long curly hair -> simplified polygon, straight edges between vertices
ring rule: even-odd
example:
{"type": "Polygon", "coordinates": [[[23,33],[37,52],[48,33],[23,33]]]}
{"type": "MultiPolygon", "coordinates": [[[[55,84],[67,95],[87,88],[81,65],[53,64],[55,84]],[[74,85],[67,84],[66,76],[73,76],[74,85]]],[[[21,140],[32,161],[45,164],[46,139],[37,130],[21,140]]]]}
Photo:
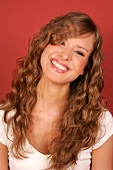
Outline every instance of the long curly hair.
{"type": "Polygon", "coordinates": [[[40,62],[42,52],[49,43],[56,45],[69,38],[76,38],[88,33],[94,36],[94,47],[84,71],[84,74],[78,77],[77,79],[70,83],[70,89],[65,106],[62,112],[59,122],[59,135],[52,140],[51,145],[52,149],[50,167],[49,169],[62,169],[71,165],[76,164],[78,158],[78,154],[81,150],[86,149],[92,146],[95,142],[99,128],[100,128],[99,120],[105,107],[105,103],[103,97],[101,96],[101,92],[103,88],[103,77],[102,64],[103,54],[101,50],[102,42],[102,38],[99,29],[93,21],[88,15],[81,12],[70,12],[65,15],[59,16],[55,18],[43,27],[35,35],[30,42],[28,52],[26,56],[18,60],[18,69],[16,70],[14,78],[12,82],[11,88],[11,92],[7,94],[5,98],[1,100],[1,104],[0,108],[5,110],[4,119],[8,126],[8,132],[11,124],[13,132],[12,150],[16,157],[19,158],[24,157],[24,147],[29,126],[31,117],[31,112],[36,103],[37,96],[36,93],[36,89],[42,75],[42,70],[40,62]],[[15,114],[9,117],[9,114],[11,110],[15,110],[15,114]]]}

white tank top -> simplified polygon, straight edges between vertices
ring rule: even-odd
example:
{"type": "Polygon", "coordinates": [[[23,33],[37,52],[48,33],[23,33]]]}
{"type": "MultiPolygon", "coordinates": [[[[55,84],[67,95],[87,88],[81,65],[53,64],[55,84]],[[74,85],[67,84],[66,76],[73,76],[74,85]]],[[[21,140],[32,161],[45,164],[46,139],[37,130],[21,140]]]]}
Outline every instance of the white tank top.
{"type": "MultiPolygon", "coordinates": [[[[49,166],[49,155],[45,155],[37,151],[34,147],[30,145],[28,141],[26,139],[26,149],[30,152],[26,154],[27,158],[20,159],[16,159],[11,153],[10,147],[11,143],[11,142],[6,136],[6,131],[7,125],[4,123],[3,118],[3,111],[0,111],[0,142],[7,146],[8,150],[9,160],[9,164],[10,170],[43,170],[49,166]]],[[[97,142],[90,148],[86,150],[81,151],[78,156],[77,166],[76,164],[73,170],[90,170],[91,158],[91,154],[93,150],[101,146],[113,133],[113,119],[111,113],[108,111],[107,111],[103,113],[103,117],[101,121],[101,127],[103,135],[101,133],[102,137],[99,140],[100,132],[98,133],[97,142]]],[[[70,167],[66,169],[68,170],[72,170],[72,167],[70,167]]],[[[11,115],[15,113],[12,110],[11,115]]]]}

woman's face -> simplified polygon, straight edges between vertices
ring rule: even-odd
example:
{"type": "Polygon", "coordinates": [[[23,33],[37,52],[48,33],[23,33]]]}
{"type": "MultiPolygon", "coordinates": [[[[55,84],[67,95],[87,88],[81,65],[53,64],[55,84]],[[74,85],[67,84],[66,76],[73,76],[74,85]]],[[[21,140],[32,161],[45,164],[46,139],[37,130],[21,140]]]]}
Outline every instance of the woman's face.
{"type": "Polygon", "coordinates": [[[93,49],[93,35],[84,35],[77,38],[70,38],[65,41],[61,42],[61,44],[57,45],[50,45],[52,44],[47,45],[42,54],[41,59],[41,64],[44,78],[45,78],[55,83],[60,84],[68,84],[74,80],[80,75],[83,75],[84,73],[84,69],[88,61],[88,59],[93,49]]]}

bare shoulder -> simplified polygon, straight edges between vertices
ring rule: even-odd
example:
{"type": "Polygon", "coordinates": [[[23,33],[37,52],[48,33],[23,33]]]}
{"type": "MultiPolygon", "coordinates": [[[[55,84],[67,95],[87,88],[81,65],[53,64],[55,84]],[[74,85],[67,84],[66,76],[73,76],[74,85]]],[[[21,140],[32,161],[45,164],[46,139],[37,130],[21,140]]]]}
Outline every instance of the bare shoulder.
{"type": "Polygon", "coordinates": [[[8,150],[6,146],[0,142],[0,170],[8,170],[8,150]]]}
{"type": "Polygon", "coordinates": [[[98,148],[93,150],[92,155],[92,170],[106,170],[110,169],[108,170],[113,170],[113,136],[112,134],[108,140],[107,138],[107,141],[102,145],[98,148]]]}

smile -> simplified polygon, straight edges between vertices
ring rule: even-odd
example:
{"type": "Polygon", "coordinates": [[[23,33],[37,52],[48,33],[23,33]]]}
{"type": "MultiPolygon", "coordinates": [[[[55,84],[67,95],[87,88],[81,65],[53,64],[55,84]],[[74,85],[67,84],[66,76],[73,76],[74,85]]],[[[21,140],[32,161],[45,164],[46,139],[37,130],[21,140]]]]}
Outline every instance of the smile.
{"type": "Polygon", "coordinates": [[[52,60],[51,63],[57,68],[62,71],[67,71],[68,69],[68,68],[60,64],[54,60],[52,60]]]}

